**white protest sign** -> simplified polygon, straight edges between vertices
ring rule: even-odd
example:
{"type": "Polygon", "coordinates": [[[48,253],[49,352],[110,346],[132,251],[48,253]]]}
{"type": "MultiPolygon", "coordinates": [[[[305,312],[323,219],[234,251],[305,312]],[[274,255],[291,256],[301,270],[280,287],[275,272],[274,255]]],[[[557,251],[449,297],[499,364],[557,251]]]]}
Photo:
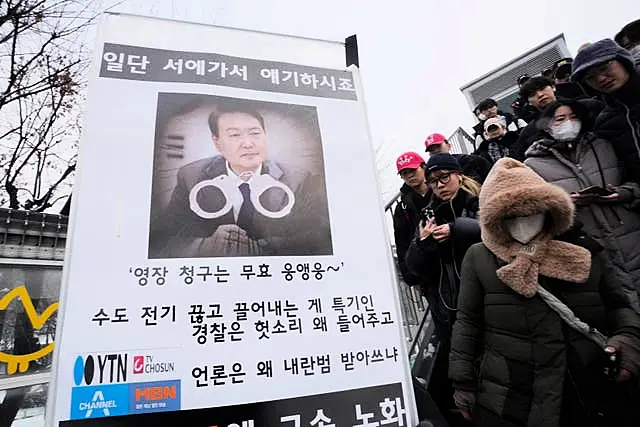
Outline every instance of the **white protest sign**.
{"type": "Polygon", "coordinates": [[[357,69],[343,69],[344,45],[263,33],[123,15],[107,15],[101,25],[89,94],[88,114],[81,146],[79,171],[74,190],[70,240],[66,261],[49,424],[59,426],[188,425],[192,426],[415,425],[417,420],[387,237],[385,232],[357,69]]]}

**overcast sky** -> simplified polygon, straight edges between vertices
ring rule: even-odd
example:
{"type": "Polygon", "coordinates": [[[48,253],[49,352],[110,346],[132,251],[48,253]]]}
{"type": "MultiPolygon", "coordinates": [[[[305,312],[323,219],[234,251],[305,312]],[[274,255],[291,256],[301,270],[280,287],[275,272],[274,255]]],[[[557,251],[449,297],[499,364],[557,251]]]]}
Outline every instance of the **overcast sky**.
{"type": "Polygon", "coordinates": [[[361,70],[374,144],[381,154],[381,165],[389,166],[382,172],[382,189],[386,199],[400,183],[392,167],[396,156],[406,150],[423,151],[423,141],[428,133],[439,132],[449,136],[459,125],[469,130],[474,122],[465,99],[459,88],[466,83],[563,32],[572,55],[582,43],[613,36],[624,24],[640,17],[640,0],[512,0],[508,1],[468,0],[394,0],[323,0],[315,2],[299,0],[128,0],[117,10],[127,12],[332,40],[342,40],[353,33],[358,35],[361,70]]]}

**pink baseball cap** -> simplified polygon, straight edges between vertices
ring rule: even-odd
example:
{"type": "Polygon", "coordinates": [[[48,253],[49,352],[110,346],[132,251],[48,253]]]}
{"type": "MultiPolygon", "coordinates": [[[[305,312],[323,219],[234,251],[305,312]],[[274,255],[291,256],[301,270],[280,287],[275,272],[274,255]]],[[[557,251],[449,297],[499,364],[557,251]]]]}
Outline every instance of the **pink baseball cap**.
{"type": "Polygon", "coordinates": [[[425,143],[425,148],[428,152],[428,148],[433,145],[439,145],[445,142],[446,142],[446,138],[441,134],[437,133],[433,133],[426,138],[425,143]]]}
{"type": "Polygon", "coordinates": [[[396,163],[398,173],[404,169],[414,169],[419,168],[421,164],[425,163],[424,159],[416,152],[406,152],[398,157],[396,163]]]}

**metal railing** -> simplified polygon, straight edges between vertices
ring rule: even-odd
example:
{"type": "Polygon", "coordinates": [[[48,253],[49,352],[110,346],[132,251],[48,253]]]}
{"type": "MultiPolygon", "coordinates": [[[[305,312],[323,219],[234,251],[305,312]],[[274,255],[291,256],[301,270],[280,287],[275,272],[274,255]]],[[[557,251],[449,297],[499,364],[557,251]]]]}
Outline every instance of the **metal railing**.
{"type": "MultiPolygon", "coordinates": [[[[425,298],[421,294],[420,290],[415,287],[411,287],[406,284],[399,273],[398,262],[396,255],[394,244],[390,242],[394,258],[394,263],[396,270],[399,299],[400,297],[402,319],[409,356],[412,367],[418,369],[422,362],[421,352],[424,347],[425,341],[430,339],[432,333],[428,305],[425,298]]],[[[389,215],[391,220],[393,220],[393,212],[395,207],[400,200],[400,193],[397,193],[392,200],[385,205],[385,214],[389,215]]]]}

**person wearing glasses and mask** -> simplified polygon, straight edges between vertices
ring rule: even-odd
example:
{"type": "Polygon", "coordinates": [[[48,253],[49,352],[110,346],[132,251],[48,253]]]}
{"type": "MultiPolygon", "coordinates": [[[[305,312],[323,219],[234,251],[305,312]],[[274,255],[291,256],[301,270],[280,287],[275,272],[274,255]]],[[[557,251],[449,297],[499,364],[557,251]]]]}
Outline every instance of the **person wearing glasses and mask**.
{"type": "Polygon", "coordinates": [[[536,142],[527,150],[525,163],[546,181],[558,185],[570,194],[576,206],[576,222],[581,224],[583,231],[598,241],[605,249],[613,263],[617,275],[634,309],[640,312],[638,293],[640,282],[640,217],[640,184],[627,181],[625,171],[620,165],[611,143],[592,133],[593,124],[588,111],[584,105],[574,100],[567,100],[552,103],[541,116],[540,126],[545,129],[546,137],[536,142]]]}
{"type": "Polygon", "coordinates": [[[420,277],[424,295],[428,301],[440,346],[436,358],[430,385],[433,390],[439,390],[433,396],[443,414],[455,407],[452,399],[453,389],[447,377],[447,371],[451,332],[455,318],[460,278],[460,269],[462,260],[468,248],[481,240],[479,223],[477,219],[480,184],[463,174],[461,166],[453,156],[447,153],[439,153],[431,156],[428,160],[426,168],[426,179],[431,195],[415,236],[406,254],[405,261],[410,271],[420,277]]]}
{"type": "Polygon", "coordinates": [[[599,93],[607,104],[596,120],[595,129],[596,134],[612,143],[618,157],[623,160],[632,180],[640,184],[640,75],[636,69],[632,55],[612,40],[605,39],[584,47],[574,58],[572,80],[583,83],[599,93]]]}

